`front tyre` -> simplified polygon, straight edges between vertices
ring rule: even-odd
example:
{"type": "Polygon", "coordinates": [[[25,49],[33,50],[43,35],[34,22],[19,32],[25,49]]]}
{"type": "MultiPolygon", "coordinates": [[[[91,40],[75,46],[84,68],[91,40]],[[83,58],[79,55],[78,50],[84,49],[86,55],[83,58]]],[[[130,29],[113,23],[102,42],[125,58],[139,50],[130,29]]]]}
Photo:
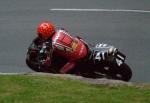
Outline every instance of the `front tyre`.
{"type": "Polygon", "coordinates": [[[34,71],[38,72],[42,72],[44,71],[38,68],[38,64],[34,63],[30,63],[32,62],[30,61],[27,59],[26,58],[26,63],[28,67],[34,71]]]}

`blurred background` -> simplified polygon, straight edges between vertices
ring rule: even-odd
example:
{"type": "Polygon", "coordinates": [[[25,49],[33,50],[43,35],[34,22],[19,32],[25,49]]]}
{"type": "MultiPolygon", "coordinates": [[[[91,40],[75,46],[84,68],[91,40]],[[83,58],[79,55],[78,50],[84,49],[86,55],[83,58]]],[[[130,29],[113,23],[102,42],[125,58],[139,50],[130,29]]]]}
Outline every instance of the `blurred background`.
{"type": "Polygon", "coordinates": [[[127,64],[132,68],[133,72],[133,77],[131,81],[138,82],[150,82],[150,53],[149,55],[150,49],[150,45],[149,47],[150,41],[150,12],[140,12],[142,13],[136,12],[114,12],[112,11],[108,12],[102,11],[98,12],[80,11],[52,11],[49,9],[56,8],[66,8],[89,9],[106,9],[129,10],[150,10],[150,1],[148,0],[88,0],[0,0],[0,72],[33,72],[25,65],[25,58],[27,49],[32,40],[36,37],[36,28],[39,23],[43,21],[50,21],[54,23],[58,27],[62,27],[67,29],[71,34],[80,36],[84,39],[90,43],[105,43],[113,45],[119,49],[126,54],[127,58],[127,64]]]}

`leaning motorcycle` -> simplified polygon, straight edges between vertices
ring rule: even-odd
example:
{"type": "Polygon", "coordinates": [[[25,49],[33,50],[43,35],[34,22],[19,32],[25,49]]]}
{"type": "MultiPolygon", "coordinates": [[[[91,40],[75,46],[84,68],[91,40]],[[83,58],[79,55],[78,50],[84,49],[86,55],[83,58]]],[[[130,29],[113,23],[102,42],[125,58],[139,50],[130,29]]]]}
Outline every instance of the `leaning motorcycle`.
{"type": "MultiPolygon", "coordinates": [[[[86,59],[78,61],[76,67],[67,73],[71,74],[78,75],[89,78],[105,78],[119,80],[128,81],[130,80],[132,76],[132,72],[130,67],[125,63],[126,56],[118,50],[113,48],[114,47],[106,44],[98,44],[94,45],[90,45],[90,53],[88,57],[86,59]],[[109,50],[114,50],[113,54],[109,54],[105,60],[104,58],[106,54],[102,54],[106,52],[103,51],[111,51],[109,50]],[[104,60],[100,60],[102,59],[104,59],[104,60]]],[[[34,43],[34,42],[28,47],[26,59],[26,64],[33,70],[39,72],[58,73],[59,73],[59,68],[61,68],[67,61],[65,58],[57,56],[52,54],[52,48],[50,48],[46,46],[48,44],[44,43],[34,43]],[[48,57],[51,60],[45,63],[45,59],[46,61],[48,57]]],[[[38,39],[35,41],[38,42],[38,39]]]]}

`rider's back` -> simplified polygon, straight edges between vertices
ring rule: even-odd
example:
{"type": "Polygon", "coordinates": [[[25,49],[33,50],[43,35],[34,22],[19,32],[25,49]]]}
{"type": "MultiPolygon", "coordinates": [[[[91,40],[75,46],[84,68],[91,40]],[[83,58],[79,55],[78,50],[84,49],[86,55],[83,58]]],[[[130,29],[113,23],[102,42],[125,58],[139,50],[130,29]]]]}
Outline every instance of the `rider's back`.
{"type": "Polygon", "coordinates": [[[53,36],[52,39],[54,51],[55,54],[58,55],[62,56],[66,58],[70,61],[75,61],[86,57],[88,53],[88,48],[86,47],[84,42],[83,42],[79,39],[70,35],[69,33],[64,30],[57,30],[53,36]]]}

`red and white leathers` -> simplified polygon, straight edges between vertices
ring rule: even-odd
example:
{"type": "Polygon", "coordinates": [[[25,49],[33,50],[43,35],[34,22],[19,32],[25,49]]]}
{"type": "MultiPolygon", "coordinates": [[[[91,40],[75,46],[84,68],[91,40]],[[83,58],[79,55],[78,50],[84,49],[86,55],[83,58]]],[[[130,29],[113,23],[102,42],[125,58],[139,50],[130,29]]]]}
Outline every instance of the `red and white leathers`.
{"type": "Polygon", "coordinates": [[[77,38],[72,36],[67,32],[64,30],[57,30],[53,36],[52,37],[53,53],[54,53],[59,56],[61,56],[67,59],[68,61],[69,62],[65,64],[60,70],[61,73],[66,73],[75,67],[77,61],[84,58],[88,55],[88,48],[84,42],[84,41],[81,40],[77,38]]]}

